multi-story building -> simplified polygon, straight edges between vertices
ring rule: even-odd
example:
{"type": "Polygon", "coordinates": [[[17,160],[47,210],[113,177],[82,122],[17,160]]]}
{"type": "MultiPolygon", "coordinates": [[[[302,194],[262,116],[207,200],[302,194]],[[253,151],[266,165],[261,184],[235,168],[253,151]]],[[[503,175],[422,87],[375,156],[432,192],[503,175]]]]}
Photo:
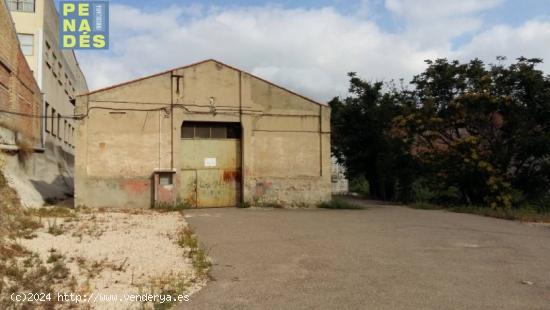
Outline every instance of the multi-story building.
{"type": "Polygon", "coordinates": [[[42,103],[42,96],[39,88],[20,48],[16,32],[8,10],[4,3],[0,0],[0,150],[19,151],[23,149],[27,154],[41,147],[41,133],[40,118],[32,117],[21,117],[21,115],[40,115],[42,103]]]}
{"type": "Polygon", "coordinates": [[[74,99],[76,94],[87,92],[87,86],[85,78],[80,68],[73,51],[59,48],[59,17],[53,0],[6,0],[12,16],[23,53],[43,94],[43,107],[42,112],[44,116],[42,125],[43,131],[43,141],[45,148],[59,152],[71,162],[74,151],[73,135],[74,131],[74,123],[72,119],[63,117],[74,115],[74,99]]]}
{"type": "Polygon", "coordinates": [[[11,88],[11,96],[9,101],[0,99],[0,106],[10,111],[0,113],[0,147],[10,147],[16,150],[28,149],[18,140],[23,137],[34,146],[32,155],[22,162],[15,156],[4,156],[5,163],[4,171],[14,188],[25,195],[20,195],[23,205],[36,206],[53,199],[60,199],[73,195],[74,147],[73,139],[74,127],[74,99],[76,94],[88,92],[86,82],[72,50],[63,50],[59,48],[58,14],[53,0],[0,0],[4,13],[0,18],[0,36],[0,58],[4,57],[3,64],[4,76],[11,76],[10,80],[0,81],[0,90],[11,88]],[[17,60],[18,67],[9,64],[17,60]]]}

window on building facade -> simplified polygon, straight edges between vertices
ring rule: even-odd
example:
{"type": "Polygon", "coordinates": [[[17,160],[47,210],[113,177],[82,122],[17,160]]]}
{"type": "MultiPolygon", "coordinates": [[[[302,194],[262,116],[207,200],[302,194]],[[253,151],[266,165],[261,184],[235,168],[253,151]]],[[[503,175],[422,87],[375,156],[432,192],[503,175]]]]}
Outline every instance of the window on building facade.
{"type": "Polygon", "coordinates": [[[181,128],[181,138],[184,139],[236,139],[240,138],[240,123],[231,123],[209,122],[184,122],[181,128]]]}
{"type": "Polygon", "coordinates": [[[68,141],[68,124],[66,120],[64,121],[63,134],[63,139],[66,144],[68,141]]]}
{"type": "Polygon", "coordinates": [[[51,132],[53,136],[56,136],[55,124],[56,116],[56,110],[52,108],[51,121],[51,132]]]}
{"type": "Polygon", "coordinates": [[[35,0],[8,0],[7,3],[9,10],[13,11],[30,12],[35,12],[35,0]]]}
{"type": "Polygon", "coordinates": [[[48,103],[46,101],[45,106],[45,124],[45,131],[49,133],[50,131],[50,124],[48,116],[49,115],[49,111],[50,107],[48,103]]]}
{"type": "Polygon", "coordinates": [[[159,184],[162,185],[166,186],[167,185],[172,185],[173,183],[173,173],[169,172],[163,172],[159,173],[159,184]]]}
{"type": "Polygon", "coordinates": [[[61,126],[60,128],[61,120],[61,115],[59,114],[57,114],[57,134],[58,132],[57,136],[60,141],[62,139],[61,126]]]}
{"type": "Polygon", "coordinates": [[[34,35],[30,34],[18,34],[18,37],[20,44],[22,50],[24,55],[33,55],[33,49],[34,35]]]}

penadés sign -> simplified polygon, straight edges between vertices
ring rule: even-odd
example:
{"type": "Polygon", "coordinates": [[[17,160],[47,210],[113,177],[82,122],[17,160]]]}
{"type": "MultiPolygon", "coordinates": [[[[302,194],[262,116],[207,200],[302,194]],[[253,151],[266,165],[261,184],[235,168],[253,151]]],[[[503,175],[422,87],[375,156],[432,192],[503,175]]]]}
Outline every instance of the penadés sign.
{"type": "Polygon", "coordinates": [[[109,7],[107,1],[60,1],[60,16],[59,23],[60,39],[59,43],[61,49],[108,49],[109,45],[109,7]]]}

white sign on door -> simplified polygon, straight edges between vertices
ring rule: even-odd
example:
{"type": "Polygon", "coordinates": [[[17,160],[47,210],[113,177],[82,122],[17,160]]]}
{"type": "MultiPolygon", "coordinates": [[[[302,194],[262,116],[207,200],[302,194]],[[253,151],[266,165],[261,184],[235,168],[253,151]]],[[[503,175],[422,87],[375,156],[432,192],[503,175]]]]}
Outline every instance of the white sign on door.
{"type": "Polygon", "coordinates": [[[216,165],[216,158],[204,158],[204,166],[207,167],[216,167],[217,163],[216,165]]]}

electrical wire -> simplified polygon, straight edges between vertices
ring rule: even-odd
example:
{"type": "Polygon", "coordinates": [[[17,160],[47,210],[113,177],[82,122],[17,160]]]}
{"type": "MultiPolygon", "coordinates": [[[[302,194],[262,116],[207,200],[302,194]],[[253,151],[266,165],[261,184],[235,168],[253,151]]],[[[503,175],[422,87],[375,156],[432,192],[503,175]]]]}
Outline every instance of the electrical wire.
{"type": "MultiPolygon", "coordinates": [[[[151,112],[162,111],[169,115],[170,105],[165,105],[164,107],[160,107],[147,109],[135,108],[117,108],[96,106],[88,108],[85,114],[76,114],[72,116],[66,115],[64,116],[59,114],[56,116],[43,115],[26,113],[1,109],[0,108],[0,113],[15,115],[24,117],[44,119],[55,119],[59,118],[64,119],[80,120],[88,117],[92,110],[124,111],[139,112],[151,112]]],[[[214,108],[214,110],[206,111],[192,111],[183,104],[174,104],[173,107],[178,108],[190,113],[199,114],[210,114],[233,115],[238,115],[242,114],[262,116],[276,116],[299,117],[318,117],[318,115],[309,114],[295,115],[256,112],[252,113],[236,111],[230,113],[227,108],[214,108]]]]}

